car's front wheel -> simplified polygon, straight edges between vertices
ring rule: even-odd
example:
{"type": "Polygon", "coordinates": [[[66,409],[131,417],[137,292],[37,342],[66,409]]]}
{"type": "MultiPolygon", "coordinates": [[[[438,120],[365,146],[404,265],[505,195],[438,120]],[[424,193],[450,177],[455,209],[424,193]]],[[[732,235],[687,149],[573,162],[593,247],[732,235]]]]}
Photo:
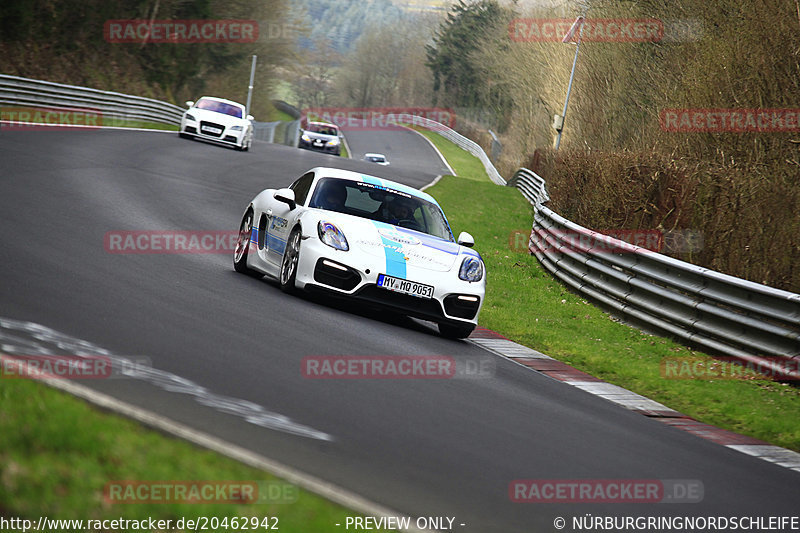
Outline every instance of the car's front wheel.
{"type": "Polygon", "coordinates": [[[194,137],[190,134],[181,131],[180,130],[179,135],[180,138],[192,140],[194,137]]]}
{"type": "Polygon", "coordinates": [[[438,326],[440,333],[443,337],[454,339],[462,339],[467,337],[471,334],[475,327],[473,324],[461,324],[439,323],[438,326]]]}
{"type": "Polygon", "coordinates": [[[282,290],[286,292],[291,292],[295,290],[297,271],[299,260],[301,236],[301,231],[299,227],[295,227],[290,234],[284,253],[280,271],[280,285],[282,290]]]}
{"type": "Polygon", "coordinates": [[[251,239],[252,232],[253,210],[248,210],[241,222],[236,246],[234,252],[234,269],[238,272],[259,278],[264,275],[252,269],[247,266],[247,260],[251,239]]]}

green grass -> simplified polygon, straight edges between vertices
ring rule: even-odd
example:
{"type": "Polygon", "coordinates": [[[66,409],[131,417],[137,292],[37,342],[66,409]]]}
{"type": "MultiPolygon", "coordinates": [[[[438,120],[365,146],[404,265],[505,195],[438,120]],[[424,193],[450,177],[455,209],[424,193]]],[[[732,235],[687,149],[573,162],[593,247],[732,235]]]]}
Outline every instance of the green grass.
{"type": "Polygon", "coordinates": [[[476,181],[484,181],[488,180],[483,166],[478,159],[449,141],[439,134],[424,129],[418,126],[408,126],[430,139],[439,150],[459,177],[469,180],[476,181]]]}
{"type": "Polygon", "coordinates": [[[259,120],[265,122],[272,122],[277,121],[292,122],[297,120],[290,115],[274,107],[270,107],[270,111],[269,116],[265,119],[259,120]]]}
{"type": "Polygon", "coordinates": [[[345,517],[358,515],[304,490],[288,485],[297,499],[292,503],[216,504],[116,504],[105,501],[105,486],[110,482],[142,480],[173,481],[203,481],[210,480],[271,482],[286,487],[286,483],[264,472],[145,428],[132,421],[101,412],[84,402],[42,384],[23,379],[1,379],[0,384],[0,516],[28,518],[35,521],[39,516],[69,519],[144,519],[150,517],[162,519],[209,517],[278,517],[279,531],[298,532],[337,530],[336,523],[344,524],[345,517]]]}
{"type": "Polygon", "coordinates": [[[149,122],[132,120],[125,120],[108,117],[103,117],[102,122],[102,126],[121,127],[147,129],[153,129],[175,131],[179,131],[179,125],[173,124],[166,124],[149,122]]]}
{"type": "Polygon", "coordinates": [[[459,177],[445,177],[428,190],[443,206],[455,233],[468,230],[475,238],[477,250],[483,255],[487,269],[487,295],[479,320],[482,326],[499,332],[517,342],[543,352],[580,370],[653,399],[701,421],[795,450],[800,451],[800,392],[798,388],[763,380],[683,380],[662,378],[661,361],[668,357],[709,357],[664,338],[650,335],[618,322],[553,279],[523,247],[512,245],[514,231],[530,234],[533,209],[516,189],[497,186],[490,182],[479,160],[454,146],[438,135],[423,131],[448,159],[459,177]],[[460,152],[450,159],[454,149],[460,152]]]}

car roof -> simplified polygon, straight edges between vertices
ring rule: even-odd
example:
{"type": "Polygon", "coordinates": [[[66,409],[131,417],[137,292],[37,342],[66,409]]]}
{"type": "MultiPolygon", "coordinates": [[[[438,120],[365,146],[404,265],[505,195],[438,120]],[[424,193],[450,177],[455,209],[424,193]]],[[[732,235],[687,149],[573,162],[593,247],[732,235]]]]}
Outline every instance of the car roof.
{"type": "Polygon", "coordinates": [[[376,153],[366,153],[364,157],[377,157],[384,158],[385,160],[386,156],[384,154],[376,153]]]}
{"type": "Polygon", "coordinates": [[[237,106],[243,108],[244,108],[244,105],[234,101],[222,98],[209,96],[202,96],[201,98],[196,101],[198,101],[204,99],[212,100],[237,106]]]}
{"type": "Polygon", "coordinates": [[[430,195],[415,188],[390,180],[372,175],[347,170],[328,167],[317,167],[308,171],[314,173],[316,177],[324,177],[337,178],[357,182],[361,182],[388,188],[424,199],[440,207],[437,201],[430,195]]]}

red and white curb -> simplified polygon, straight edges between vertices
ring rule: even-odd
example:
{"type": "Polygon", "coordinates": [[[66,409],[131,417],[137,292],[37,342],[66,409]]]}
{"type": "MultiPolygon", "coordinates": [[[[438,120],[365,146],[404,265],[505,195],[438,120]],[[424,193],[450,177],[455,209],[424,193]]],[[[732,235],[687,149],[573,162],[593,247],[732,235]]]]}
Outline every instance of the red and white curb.
{"type": "Polygon", "coordinates": [[[542,353],[514,342],[491,330],[477,327],[467,340],[472,343],[535,371],[603,398],[623,407],[729,448],[776,464],[800,473],[800,453],[700,422],[686,415],[645,397],[594,377],[542,353]]]}

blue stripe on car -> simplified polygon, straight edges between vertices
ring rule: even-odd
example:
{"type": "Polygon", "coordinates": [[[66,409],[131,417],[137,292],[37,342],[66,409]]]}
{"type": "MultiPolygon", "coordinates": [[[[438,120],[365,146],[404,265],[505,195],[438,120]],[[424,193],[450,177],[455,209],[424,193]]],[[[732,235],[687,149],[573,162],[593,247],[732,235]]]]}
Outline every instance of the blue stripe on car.
{"type": "Polygon", "coordinates": [[[280,239],[269,233],[267,233],[267,247],[270,252],[275,253],[279,255],[283,255],[287,244],[287,241],[280,239]]]}
{"type": "MultiPolygon", "coordinates": [[[[385,256],[386,274],[390,276],[399,278],[406,279],[406,262],[404,254],[400,250],[403,244],[391,240],[381,235],[385,256]]],[[[394,229],[394,226],[376,221],[372,221],[376,228],[381,229],[394,229]]]]}

